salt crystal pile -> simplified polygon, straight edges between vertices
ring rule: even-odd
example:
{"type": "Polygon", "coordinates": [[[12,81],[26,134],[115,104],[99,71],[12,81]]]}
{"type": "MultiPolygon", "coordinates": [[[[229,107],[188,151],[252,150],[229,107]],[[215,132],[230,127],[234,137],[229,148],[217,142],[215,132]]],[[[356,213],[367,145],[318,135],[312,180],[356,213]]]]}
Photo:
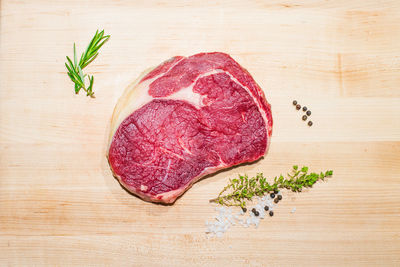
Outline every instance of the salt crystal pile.
{"type": "MultiPolygon", "coordinates": [[[[238,223],[244,227],[248,227],[253,225],[257,228],[261,220],[265,218],[266,214],[264,207],[268,205],[269,211],[273,211],[274,206],[272,198],[268,195],[263,197],[259,198],[257,204],[249,210],[251,211],[254,208],[259,214],[257,217],[253,212],[249,212],[248,218],[242,218],[245,214],[242,209],[236,214],[232,214],[232,208],[223,206],[216,207],[217,214],[212,222],[206,221],[206,233],[212,236],[222,237],[225,232],[229,229],[231,225],[235,225],[238,223]]],[[[280,195],[280,192],[277,194],[280,195]]]]}

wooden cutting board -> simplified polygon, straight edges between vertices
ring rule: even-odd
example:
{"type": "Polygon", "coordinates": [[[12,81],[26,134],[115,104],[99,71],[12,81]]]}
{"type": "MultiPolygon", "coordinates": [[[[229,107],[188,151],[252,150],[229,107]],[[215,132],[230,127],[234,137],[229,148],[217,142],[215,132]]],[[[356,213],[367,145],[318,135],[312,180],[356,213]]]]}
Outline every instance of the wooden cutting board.
{"type": "Polygon", "coordinates": [[[18,1],[2,0],[0,13],[0,265],[48,265],[231,266],[366,265],[379,266],[400,265],[400,5],[397,1],[191,1],[18,1]],[[187,56],[202,51],[222,51],[230,54],[249,71],[264,90],[273,110],[274,128],[269,155],[259,162],[221,172],[198,183],[172,206],[162,206],[144,202],[124,191],[112,176],[105,157],[109,121],[115,104],[125,87],[145,69],[176,55],[187,56]],[[315,171],[334,169],[334,177],[300,194],[284,193],[284,198],[275,211],[275,216],[262,221],[258,229],[235,226],[221,238],[206,238],[204,221],[212,219],[216,212],[208,200],[216,196],[230,178],[246,173],[252,175],[261,172],[270,177],[287,172],[293,164],[306,165],[315,171]],[[111,37],[87,72],[95,75],[94,89],[96,98],[92,100],[83,94],[75,95],[64,65],[66,55],[72,56],[72,46],[75,41],[79,52],[83,50],[96,30],[104,28],[111,37]],[[310,129],[301,119],[302,112],[295,110],[291,103],[294,99],[311,110],[314,124],[310,129]]]}

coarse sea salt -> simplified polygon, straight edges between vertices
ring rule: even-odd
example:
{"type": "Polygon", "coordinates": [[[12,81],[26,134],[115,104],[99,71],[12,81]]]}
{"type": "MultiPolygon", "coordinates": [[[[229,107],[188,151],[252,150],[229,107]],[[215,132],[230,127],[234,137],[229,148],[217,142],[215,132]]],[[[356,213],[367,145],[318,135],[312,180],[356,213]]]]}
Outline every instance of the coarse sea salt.
{"type": "Polygon", "coordinates": [[[228,231],[232,225],[236,225],[237,223],[247,228],[253,225],[257,228],[261,220],[265,218],[266,214],[264,207],[268,206],[270,211],[272,211],[274,207],[273,200],[269,195],[259,198],[258,199],[257,204],[250,208],[247,217],[241,208],[237,214],[233,214],[232,208],[223,206],[216,207],[217,214],[211,222],[206,221],[206,232],[207,236],[211,236],[222,237],[224,233],[228,231]],[[254,208],[259,212],[259,216],[255,216],[253,212],[250,211],[254,208]]]}

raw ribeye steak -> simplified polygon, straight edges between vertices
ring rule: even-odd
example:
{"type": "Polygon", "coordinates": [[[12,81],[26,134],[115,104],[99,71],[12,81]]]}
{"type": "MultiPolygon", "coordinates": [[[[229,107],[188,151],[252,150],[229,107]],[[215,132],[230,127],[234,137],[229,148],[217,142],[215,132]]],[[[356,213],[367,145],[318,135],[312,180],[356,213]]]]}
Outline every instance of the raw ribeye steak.
{"type": "Polygon", "coordinates": [[[242,163],[255,161],[265,155],[269,146],[273,123],[270,106],[266,100],[263,92],[248,72],[226,53],[202,53],[187,57],[177,56],[146,72],[137,81],[127,88],[117,104],[112,118],[108,157],[109,163],[114,175],[126,189],[147,201],[167,203],[172,203],[194,183],[206,175],[242,163]]]}

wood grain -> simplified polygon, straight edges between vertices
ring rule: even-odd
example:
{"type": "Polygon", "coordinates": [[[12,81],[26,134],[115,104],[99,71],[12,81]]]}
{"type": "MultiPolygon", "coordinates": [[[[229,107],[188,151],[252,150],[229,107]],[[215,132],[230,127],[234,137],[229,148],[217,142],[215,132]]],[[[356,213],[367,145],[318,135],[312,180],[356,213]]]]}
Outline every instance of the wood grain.
{"type": "Polygon", "coordinates": [[[26,265],[211,266],[229,265],[236,266],[316,266],[343,265],[400,266],[400,39],[400,3],[396,1],[281,1],[63,1],[18,1],[2,0],[0,11],[0,266],[26,265]],[[222,51],[230,54],[249,71],[264,90],[273,110],[274,122],[273,138],[268,156],[256,163],[221,172],[198,183],[172,206],[156,205],[144,202],[124,191],[112,176],[105,158],[109,123],[114,105],[126,86],[145,69],[176,55],[189,55],[203,51],[222,51]],[[242,173],[254,174],[261,171],[269,177],[285,172],[294,163],[305,164],[316,170],[332,168],[335,173],[333,178],[301,194],[286,193],[274,216],[263,221],[258,229],[233,228],[222,238],[206,239],[204,221],[215,215],[214,207],[207,202],[227,183],[227,178],[242,173]],[[103,28],[112,36],[94,63],[86,69],[95,75],[95,99],[73,94],[73,84],[68,80],[64,65],[65,55],[71,55],[73,41],[81,52],[97,28],[103,28]],[[307,127],[291,104],[293,98],[312,109],[313,128],[307,127]]]}

